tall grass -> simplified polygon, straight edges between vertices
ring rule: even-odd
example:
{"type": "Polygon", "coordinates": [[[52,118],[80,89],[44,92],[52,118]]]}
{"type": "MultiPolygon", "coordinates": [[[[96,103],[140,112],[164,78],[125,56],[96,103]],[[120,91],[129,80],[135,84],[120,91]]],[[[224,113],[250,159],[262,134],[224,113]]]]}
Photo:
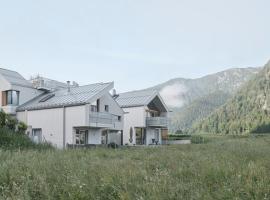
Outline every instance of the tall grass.
{"type": "Polygon", "coordinates": [[[24,150],[28,149],[43,150],[52,149],[52,146],[49,144],[36,144],[29,139],[26,135],[18,132],[15,132],[7,128],[0,128],[0,149],[5,150],[24,150]]]}
{"type": "Polygon", "coordinates": [[[241,138],[221,137],[204,144],[177,146],[170,146],[155,148],[143,148],[121,149],[114,150],[110,149],[51,151],[40,151],[30,150],[21,152],[15,151],[0,151],[0,199],[127,199],[210,199],[270,199],[270,137],[249,137],[241,138]]]}

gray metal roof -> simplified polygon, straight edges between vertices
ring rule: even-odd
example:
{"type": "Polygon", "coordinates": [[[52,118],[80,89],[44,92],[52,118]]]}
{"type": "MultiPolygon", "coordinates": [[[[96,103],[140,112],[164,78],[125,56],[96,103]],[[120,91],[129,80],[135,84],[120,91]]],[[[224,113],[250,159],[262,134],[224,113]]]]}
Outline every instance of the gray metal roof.
{"type": "Polygon", "coordinates": [[[116,99],[116,100],[121,107],[130,107],[143,106],[147,106],[153,98],[157,96],[158,94],[159,93],[155,90],[143,90],[139,91],[135,91],[124,93],[119,94],[119,95],[116,99]]]}
{"type": "Polygon", "coordinates": [[[25,87],[30,87],[32,88],[31,82],[30,84],[27,80],[25,80],[23,76],[22,76],[17,72],[1,68],[0,69],[0,73],[6,80],[7,81],[12,85],[24,86],[25,87]]]}
{"type": "Polygon", "coordinates": [[[104,93],[102,92],[109,92],[113,87],[113,82],[109,82],[111,83],[100,83],[83,86],[77,87],[72,87],[70,88],[70,92],[68,92],[68,89],[61,89],[56,91],[43,94],[32,100],[22,105],[17,108],[17,111],[34,110],[44,109],[55,108],[65,106],[70,106],[81,105],[89,103],[96,100],[95,98],[101,98],[98,96],[104,93]],[[43,100],[47,98],[45,97],[51,97],[49,98],[43,102],[43,100]]]}

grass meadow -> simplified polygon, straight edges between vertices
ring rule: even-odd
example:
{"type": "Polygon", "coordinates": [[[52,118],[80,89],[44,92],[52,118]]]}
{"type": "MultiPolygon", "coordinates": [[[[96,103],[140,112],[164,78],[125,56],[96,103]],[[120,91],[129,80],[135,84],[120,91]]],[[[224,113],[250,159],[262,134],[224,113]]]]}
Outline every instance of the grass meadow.
{"type": "Polygon", "coordinates": [[[63,151],[51,149],[39,150],[32,149],[24,150],[0,150],[0,199],[96,199],[122,199],[155,200],[162,199],[166,200],[173,199],[248,199],[270,199],[270,137],[266,136],[262,137],[246,136],[247,137],[215,136],[204,139],[205,144],[199,144],[145,148],[98,149],[88,150],[67,150],[63,151]]]}

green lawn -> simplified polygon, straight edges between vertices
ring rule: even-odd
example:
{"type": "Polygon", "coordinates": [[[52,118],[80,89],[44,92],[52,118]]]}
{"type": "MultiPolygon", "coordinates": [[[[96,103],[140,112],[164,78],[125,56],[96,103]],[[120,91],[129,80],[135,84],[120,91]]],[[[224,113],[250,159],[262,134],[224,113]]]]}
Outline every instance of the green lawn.
{"type": "Polygon", "coordinates": [[[166,146],[158,148],[141,148],[119,149],[71,150],[67,151],[47,150],[4,151],[0,149],[0,199],[121,199],[145,199],[149,200],[166,199],[270,199],[270,137],[217,137],[206,138],[207,144],[198,144],[178,146],[166,146]]]}

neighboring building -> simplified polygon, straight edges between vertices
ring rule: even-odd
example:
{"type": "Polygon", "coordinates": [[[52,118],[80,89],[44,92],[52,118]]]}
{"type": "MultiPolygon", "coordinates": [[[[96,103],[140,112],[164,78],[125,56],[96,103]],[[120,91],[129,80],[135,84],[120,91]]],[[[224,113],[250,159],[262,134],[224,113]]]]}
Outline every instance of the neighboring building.
{"type": "MultiPolygon", "coordinates": [[[[64,83],[54,80],[39,76],[38,74],[37,76],[33,77],[30,78],[30,82],[33,86],[34,88],[45,91],[53,91],[59,89],[64,89],[68,87],[68,84],[66,83],[64,83]]],[[[75,82],[74,83],[78,86],[75,82]]]]}
{"type": "Polygon", "coordinates": [[[142,91],[137,91],[124,93],[117,95],[115,93],[114,97],[118,103],[123,109],[125,113],[124,118],[124,124],[123,145],[147,145],[162,144],[164,143],[163,139],[167,137],[168,131],[168,108],[157,91],[149,90],[142,91]]]}
{"type": "Polygon", "coordinates": [[[38,90],[33,87],[31,83],[26,80],[18,73],[14,71],[9,70],[0,68],[0,108],[1,108],[8,114],[15,116],[16,114],[16,108],[20,105],[21,105],[30,100],[43,93],[43,92],[38,90]]]}
{"type": "Polygon", "coordinates": [[[67,144],[76,145],[84,145],[91,144],[98,145],[112,143],[122,144],[123,116],[124,112],[112,97],[109,92],[113,89],[114,85],[113,83],[99,83],[84,86],[70,87],[60,89],[50,92],[46,92],[41,95],[22,105],[17,108],[17,118],[21,121],[25,122],[29,127],[27,133],[37,142],[41,142],[46,141],[51,143],[59,148],[64,148],[67,144]]]}

